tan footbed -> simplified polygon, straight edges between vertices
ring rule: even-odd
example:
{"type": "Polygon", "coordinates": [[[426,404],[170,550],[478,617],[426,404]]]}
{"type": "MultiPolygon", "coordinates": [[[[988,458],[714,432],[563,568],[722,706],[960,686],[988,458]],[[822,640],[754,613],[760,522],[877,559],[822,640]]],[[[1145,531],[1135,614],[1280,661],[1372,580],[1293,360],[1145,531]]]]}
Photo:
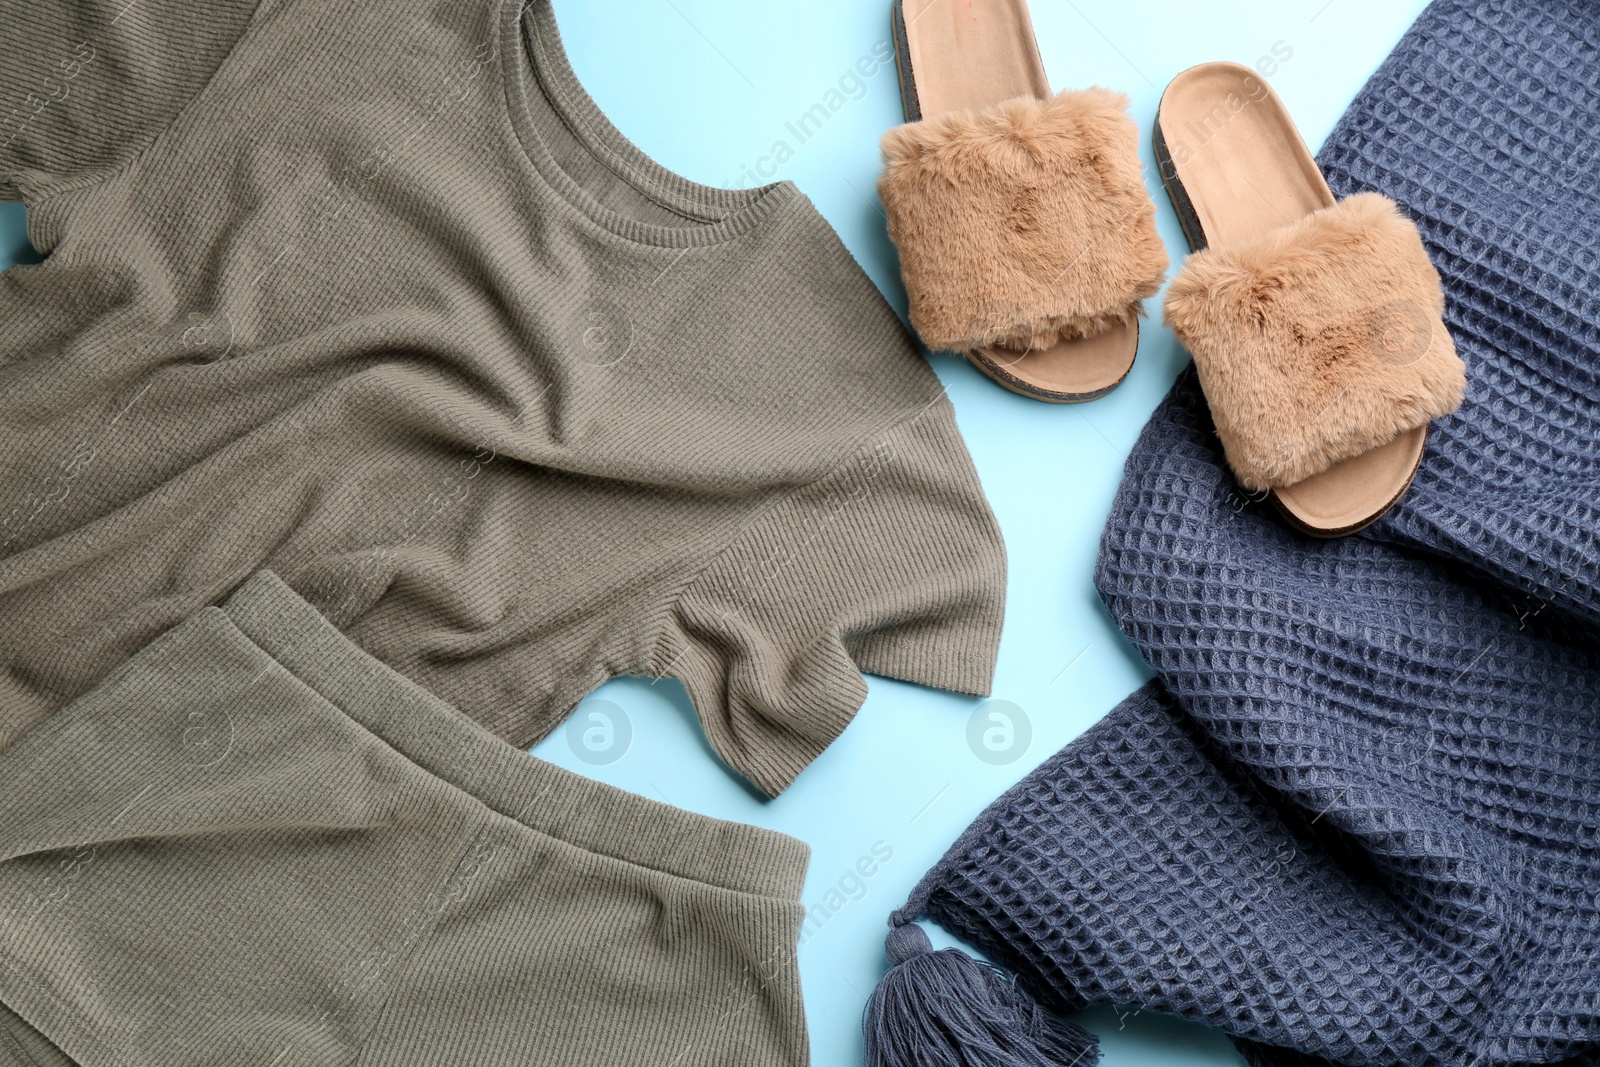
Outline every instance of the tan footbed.
{"type": "Polygon", "coordinates": [[[907,48],[916,91],[918,113],[906,115],[910,122],[964,109],[976,110],[1020,95],[1042,99],[1051,95],[1025,0],[896,0],[901,6],[907,48]]]}
{"type": "MultiPolygon", "coordinates": [[[[1050,381],[1054,392],[1072,397],[1076,401],[1088,401],[1107,394],[1123,380],[1132,364],[1128,354],[1128,328],[1120,324],[1098,335],[1053,345],[1032,353],[1020,354],[1004,348],[993,347],[969,352],[968,357],[978,369],[1002,386],[1025,395],[1033,395],[1029,386],[1038,381],[1050,381]],[[1016,365],[1025,362],[1029,380],[1016,379],[1016,365]],[[1122,367],[1121,375],[1112,376],[1116,367],[1122,367]]],[[[1132,326],[1132,345],[1137,346],[1139,327],[1136,319],[1132,326]]]]}
{"type": "Polygon", "coordinates": [[[1437,278],[1411,225],[1383,198],[1370,194],[1339,205],[1278,96],[1253,70],[1236,64],[1212,62],[1175,77],[1164,94],[1156,120],[1161,170],[1192,245],[1199,249],[1168,291],[1168,322],[1196,355],[1196,364],[1217,416],[1216,393],[1243,396],[1252,358],[1258,371],[1291,371],[1261,362],[1270,352],[1307,372],[1298,391],[1288,382],[1255,382],[1254,411],[1245,403],[1219,417],[1219,428],[1236,474],[1248,488],[1265,487],[1291,524],[1319,537],[1345,536],[1374,522],[1404,494],[1421,460],[1429,420],[1460,403],[1465,378],[1447,331],[1436,319],[1443,306],[1437,278]],[[1393,305],[1419,311],[1428,322],[1402,325],[1426,331],[1413,354],[1385,364],[1370,318],[1393,305]],[[1259,437],[1300,419],[1282,449],[1281,463],[1264,462],[1259,437]],[[1301,317],[1284,325],[1259,322],[1263,308],[1301,317]],[[1294,478],[1274,478],[1274,469],[1299,473],[1294,478]],[[1376,269],[1348,270],[1351,261],[1376,269]]]}
{"type": "Polygon", "coordinates": [[[1168,262],[1154,229],[1154,212],[1128,200],[1130,181],[1148,205],[1138,173],[1137,138],[1122,148],[1125,99],[1101,90],[1053,97],[1037,49],[1026,0],[896,0],[902,22],[896,47],[910,126],[898,128],[885,137],[886,160],[904,162],[898,183],[888,172],[880,187],[912,298],[913,323],[931,347],[963,350],[979,369],[1013,392],[1053,403],[1081,402],[1105,395],[1126,377],[1135,359],[1138,337],[1136,301],[1156,292],[1168,262]],[[1021,144],[1023,163],[1067,162],[1057,177],[1077,178],[1078,188],[1016,190],[1015,182],[1028,183],[1027,166],[999,164],[973,182],[992,218],[973,217],[955,197],[939,197],[954,187],[942,180],[959,155],[991,165],[1006,154],[993,149],[1009,135],[1021,144]],[[1039,301],[1064,270],[1072,271],[1077,302],[1039,301]],[[1031,142],[993,127],[982,112],[1011,100],[1003,111],[1031,142]],[[1093,304],[1100,293],[1121,283],[1122,311],[1093,304]],[[1109,166],[1073,167],[1073,162],[1109,155],[1109,166]],[[908,254],[907,231],[918,230],[928,238],[908,254]],[[1020,327],[1026,332],[996,344],[997,334],[1020,327]],[[961,240],[950,224],[965,226],[974,239],[961,240]],[[1076,216],[1059,211],[1069,199],[1080,208],[1076,216]],[[979,303],[978,315],[959,306],[962,300],[979,303]],[[1155,255],[1160,259],[1153,283],[1147,280],[1155,255]],[[945,119],[938,138],[925,128],[945,119]],[[965,152],[947,147],[965,138],[965,152]],[[1107,257],[1121,260],[1103,271],[1107,257]],[[988,278],[982,293],[975,277],[988,278]]]}

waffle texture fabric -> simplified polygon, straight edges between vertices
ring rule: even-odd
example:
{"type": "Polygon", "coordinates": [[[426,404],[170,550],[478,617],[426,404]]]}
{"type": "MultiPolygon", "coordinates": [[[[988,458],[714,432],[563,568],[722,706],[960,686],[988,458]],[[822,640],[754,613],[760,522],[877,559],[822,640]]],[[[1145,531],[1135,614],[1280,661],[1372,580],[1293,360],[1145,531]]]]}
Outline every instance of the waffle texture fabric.
{"type": "Polygon", "coordinates": [[[796,959],[807,846],[777,833],[692,814],[600,785],[517,751],[358,649],[273,575],[260,573],[229,598],[161,636],[95,688],[0,755],[0,1036],[0,1063],[25,1065],[420,1064],[804,1067],[808,1055],[796,959]]]}
{"type": "Polygon", "coordinates": [[[259,568],[271,569],[364,649],[520,747],[542,738],[596,685],[621,673],[682,678],[717,754],[766,793],[777,793],[845,727],[867,693],[863,670],[977,695],[989,688],[1005,599],[1003,545],[941,387],[910,336],[819,213],[791,182],[735,191],[697,185],[657,165],[605,120],[566,62],[549,0],[400,0],[375,10],[366,0],[223,0],[200,17],[180,0],[0,0],[0,193],[22,198],[43,262],[0,274],[0,750],[163,631],[223,598],[259,568]]]}
{"type": "Polygon", "coordinates": [[[1447,287],[1447,323],[1469,368],[1466,405],[1434,426],[1416,483],[1392,514],[1362,535],[1328,543],[1302,538],[1233,484],[1193,373],[1184,373],[1136,445],[1102,543],[1097,582],[1107,607],[1158,677],[992,805],[929,874],[895,922],[926,914],[1017,974],[1023,986],[1058,1011],[1103,1001],[1183,1016],[1225,1030],[1254,1067],[1446,1067],[1600,1063],[1600,300],[1600,180],[1593,121],[1600,112],[1600,7],[1573,0],[1442,0],[1429,7],[1354,102],[1319,155],[1336,193],[1385,192],[1416,219],[1447,287]]]}

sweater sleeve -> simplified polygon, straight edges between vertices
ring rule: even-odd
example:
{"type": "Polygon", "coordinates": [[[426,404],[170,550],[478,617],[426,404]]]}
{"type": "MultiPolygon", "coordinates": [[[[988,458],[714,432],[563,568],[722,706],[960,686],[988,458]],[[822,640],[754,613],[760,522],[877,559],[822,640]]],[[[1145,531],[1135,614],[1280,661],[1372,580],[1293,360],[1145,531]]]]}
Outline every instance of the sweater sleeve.
{"type": "Polygon", "coordinates": [[[767,794],[775,797],[848,725],[868,693],[862,671],[977,696],[988,695],[1005,604],[1004,545],[944,399],[876,438],[826,477],[791,494],[748,526],[677,596],[655,651],[652,673],[682,679],[712,745],[722,759],[767,794]]]}
{"type": "Polygon", "coordinates": [[[213,0],[201,6],[179,0],[0,0],[0,199],[35,199],[63,184],[92,178],[128,160],[165,128],[212,75],[245,30],[258,0],[213,0]]]}

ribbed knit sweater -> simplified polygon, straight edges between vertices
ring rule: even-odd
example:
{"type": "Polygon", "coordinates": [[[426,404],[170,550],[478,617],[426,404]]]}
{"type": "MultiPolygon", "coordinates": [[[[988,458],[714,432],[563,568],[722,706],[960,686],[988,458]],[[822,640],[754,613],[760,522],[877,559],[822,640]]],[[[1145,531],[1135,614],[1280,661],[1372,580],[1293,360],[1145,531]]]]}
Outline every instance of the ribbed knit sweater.
{"type": "Polygon", "coordinates": [[[1600,299],[1600,171],[1596,167],[1595,117],[1600,114],[1600,7],[1585,0],[1439,0],[1428,9],[1353,104],[1319,155],[1335,192],[1383,191],[1416,219],[1447,290],[1446,322],[1469,369],[1466,405],[1434,426],[1416,482],[1391,515],[1361,535],[1328,543],[1302,537],[1233,483],[1194,375],[1184,374],[1135,447],[1102,544],[1097,583],[1110,612],[1160,677],[990,807],[925,880],[898,920],[927,914],[1017,973],[1022,984],[1058,1010],[1101,1001],[1184,1016],[1226,1030],[1255,1067],[1476,1067],[1600,1063],[1600,299]]]}
{"type": "Polygon", "coordinates": [[[520,746],[538,739],[600,681],[628,673],[682,678],[718,754],[763,790],[774,794],[842,730],[866,694],[862,670],[980,695],[988,689],[1003,605],[1003,546],[941,389],[908,334],[813,206],[789,182],[736,192],[697,185],[654,164],[604,119],[566,63],[548,0],[403,0],[377,8],[360,0],[226,0],[198,12],[176,0],[0,0],[0,192],[26,201],[31,237],[47,259],[0,274],[0,748],[100,678],[151,638],[269,568],[370,653],[520,746]]]}

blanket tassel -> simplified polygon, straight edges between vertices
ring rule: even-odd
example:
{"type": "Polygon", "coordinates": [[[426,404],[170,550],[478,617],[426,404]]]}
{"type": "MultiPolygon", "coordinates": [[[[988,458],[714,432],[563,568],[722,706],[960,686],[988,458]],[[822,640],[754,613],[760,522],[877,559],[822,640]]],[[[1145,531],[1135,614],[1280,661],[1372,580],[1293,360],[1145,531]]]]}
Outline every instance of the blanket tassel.
{"type": "Polygon", "coordinates": [[[954,949],[933,950],[925,931],[913,923],[893,926],[887,940],[887,954],[893,966],[869,999],[864,1020],[865,1067],[1094,1067],[1099,1061],[1098,1042],[1094,1035],[1045,1011],[1002,970],[954,949]]]}

